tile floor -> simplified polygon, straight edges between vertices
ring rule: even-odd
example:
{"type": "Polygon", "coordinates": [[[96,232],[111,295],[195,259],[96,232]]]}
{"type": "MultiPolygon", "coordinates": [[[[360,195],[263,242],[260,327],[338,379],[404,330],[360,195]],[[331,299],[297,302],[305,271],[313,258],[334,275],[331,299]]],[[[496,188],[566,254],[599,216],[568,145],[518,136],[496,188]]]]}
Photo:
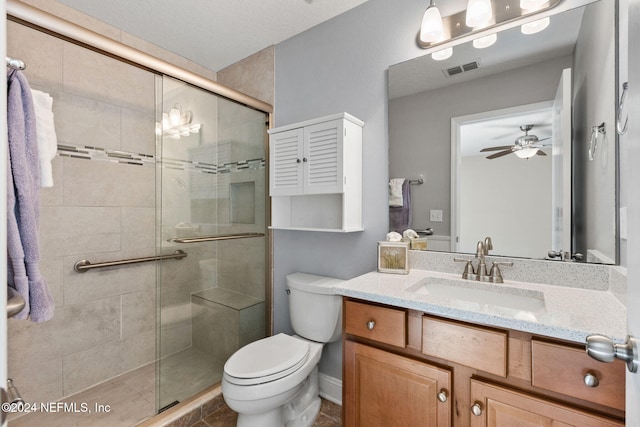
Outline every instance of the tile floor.
{"type": "MultiPolygon", "coordinates": [[[[107,381],[63,400],[67,404],[76,403],[76,408],[81,408],[80,404],[85,404],[92,412],[61,410],[57,412],[36,412],[16,418],[10,418],[9,427],[32,427],[36,426],[59,427],[127,427],[133,426],[155,415],[156,407],[156,364],[150,364],[107,381]],[[109,405],[109,411],[95,411],[96,405],[109,405]]],[[[214,383],[220,381],[215,376],[213,364],[204,356],[195,350],[189,349],[165,359],[161,367],[166,383],[175,385],[171,396],[162,393],[161,400],[168,401],[175,399],[181,400],[213,384],[206,384],[201,381],[194,381],[193,378],[215,379],[214,383]],[[211,375],[201,375],[208,370],[211,375]]],[[[219,408],[205,417],[186,424],[178,423],[181,427],[235,427],[237,414],[228,408],[220,396],[219,408]]],[[[323,399],[320,414],[313,427],[341,427],[341,406],[323,399]]],[[[217,368],[217,372],[221,372],[221,368],[217,368]]]]}
{"type": "MultiPolygon", "coordinates": [[[[237,414],[225,405],[221,408],[197,423],[192,425],[191,427],[235,427],[236,424],[237,414]]],[[[339,427],[342,425],[341,418],[342,407],[332,402],[322,399],[322,403],[319,415],[312,427],[339,427]]]]}

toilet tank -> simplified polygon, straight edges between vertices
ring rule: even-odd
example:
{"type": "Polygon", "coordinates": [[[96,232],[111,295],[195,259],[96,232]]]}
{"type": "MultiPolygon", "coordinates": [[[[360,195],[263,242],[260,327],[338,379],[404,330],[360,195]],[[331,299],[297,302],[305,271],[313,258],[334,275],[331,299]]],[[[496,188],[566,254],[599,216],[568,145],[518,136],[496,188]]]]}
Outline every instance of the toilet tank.
{"type": "Polygon", "coordinates": [[[342,301],[340,296],[334,294],[333,287],[344,281],[342,280],[328,277],[302,273],[294,273],[287,276],[287,282],[290,318],[293,329],[297,335],[310,340],[323,343],[336,341],[341,338],[342,318],[342,301]]]}

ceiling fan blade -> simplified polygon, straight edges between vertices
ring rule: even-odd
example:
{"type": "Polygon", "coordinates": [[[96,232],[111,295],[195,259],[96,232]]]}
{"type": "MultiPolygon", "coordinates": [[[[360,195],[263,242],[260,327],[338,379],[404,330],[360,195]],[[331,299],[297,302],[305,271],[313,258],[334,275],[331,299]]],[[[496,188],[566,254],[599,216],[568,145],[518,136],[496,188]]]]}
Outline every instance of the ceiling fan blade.
{"type": "Polygon", "coordinates": [[[488,159],[493,159],[501,157],[512,153],[514,151],[510,149],[509,150],[505,150],[497,153],[495,153],[486,157],[488,159]]]}
{"type": "Polygon", "coordinates": [[[494,151],[501,150],[505,150],[510,149],[514,146],[510,145],[506,145],[508,146],[504,146],[488,147],[480,150],[480,152],[494,151]]]}
{"type": "Polygon", "coordinates": [[[547,156],[547,154],[540,150],[539,149],[536,153],[536,155],[543,156],[547,156]]]}

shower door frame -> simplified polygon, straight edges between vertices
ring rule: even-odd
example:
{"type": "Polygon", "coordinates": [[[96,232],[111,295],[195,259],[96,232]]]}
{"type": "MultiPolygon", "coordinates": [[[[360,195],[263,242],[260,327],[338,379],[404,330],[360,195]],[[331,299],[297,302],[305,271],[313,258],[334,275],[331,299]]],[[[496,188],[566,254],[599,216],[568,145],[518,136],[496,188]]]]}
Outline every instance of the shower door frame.
{"type": "MultiPolygon", "coordinates": [[[[14,0],[6,0],[6,7],[7,19],[94,51],[143,69],[158,75],[166,75],[230,100],[241,104],[266,114],[268,118],[268,130],[273,127],[273,107],[269,104],[238,91],[222,85],[185,69],[128,46],[24,3],[14,0]]],[[[265,332],[268,336],[273,334],[273,316],[272,312],[273,298],[272,254],[273,238],[270,228],[271,220],[271,200],[267,192],[265,211],[266,236],[265,301],[265,332]]],[[[268,138],[265,138],[265,151],[266,165],[269,164],[268,138]]],[[[266,178],[266,188],[269,189],[268,172],[266,178]]]]}

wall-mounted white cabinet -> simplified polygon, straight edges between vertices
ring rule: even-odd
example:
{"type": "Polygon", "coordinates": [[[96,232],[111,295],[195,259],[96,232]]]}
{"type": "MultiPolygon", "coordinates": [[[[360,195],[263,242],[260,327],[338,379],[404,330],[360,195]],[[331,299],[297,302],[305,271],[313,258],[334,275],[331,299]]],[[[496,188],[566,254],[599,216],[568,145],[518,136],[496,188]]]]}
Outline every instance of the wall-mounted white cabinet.
{"type": "Polygon", "coordinates": [[[334,115],[269,130],[270,138],[270,195],[272,199],[272,228],[340,232],[362,231],[362,129],[364,122],[346,113],[334,115]]]}

